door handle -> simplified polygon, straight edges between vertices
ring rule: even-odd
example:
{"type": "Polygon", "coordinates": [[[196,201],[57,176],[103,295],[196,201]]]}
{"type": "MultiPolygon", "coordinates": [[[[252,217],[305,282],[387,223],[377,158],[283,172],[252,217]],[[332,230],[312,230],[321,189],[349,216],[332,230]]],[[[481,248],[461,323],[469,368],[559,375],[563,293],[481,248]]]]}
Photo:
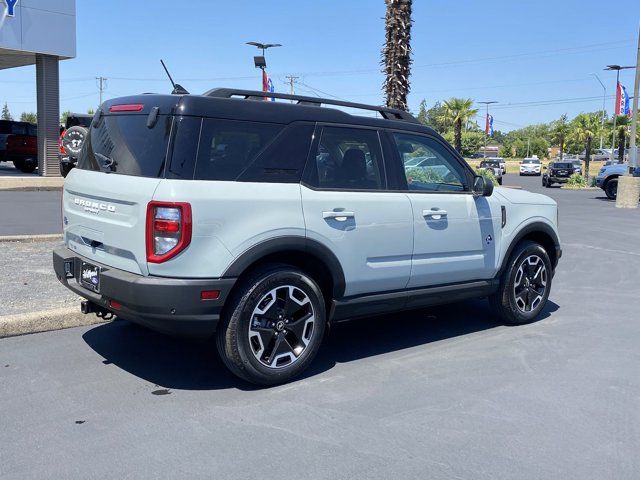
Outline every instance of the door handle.
{"type": "Polygon", "coordinates": [[[323,219],[334,219],[343,222],[347,220],[347,218],[351,218],[355,217],[355,213],[348,211],[323,211],[323,219]]]}
{"type": "Polygon", "coordinates": [[[439,209],[437,210],[423,210],[422,215],[423,213],[423,217],[431,218],[435,220],[438,220],[442,218],[447,216],[447,211],[439,209]]]}

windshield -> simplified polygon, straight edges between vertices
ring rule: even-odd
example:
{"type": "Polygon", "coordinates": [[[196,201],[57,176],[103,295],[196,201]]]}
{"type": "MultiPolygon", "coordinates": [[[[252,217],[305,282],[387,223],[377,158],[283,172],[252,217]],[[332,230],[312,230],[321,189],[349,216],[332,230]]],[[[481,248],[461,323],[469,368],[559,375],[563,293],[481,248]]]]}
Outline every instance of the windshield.
{"type": "Polygon", "coordinates": [[[524,159],[522,163],[525,164],[540,164],[540,161],[535,159],[524,159]]]}
{"type": "Polygon", "coordinates": [[[480,167],[489,168],[499,168],[499,163],[497,162],[492,162],[484,161],[480,163],[480,167]]]}

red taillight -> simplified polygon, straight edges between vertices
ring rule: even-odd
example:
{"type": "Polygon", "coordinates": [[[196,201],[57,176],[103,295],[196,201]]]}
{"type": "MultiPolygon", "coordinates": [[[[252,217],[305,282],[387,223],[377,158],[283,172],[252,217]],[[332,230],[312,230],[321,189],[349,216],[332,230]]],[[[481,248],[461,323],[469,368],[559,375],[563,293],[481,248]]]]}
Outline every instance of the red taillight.
{"type": "Polygon", "coordinates": [[[189,203],[179,202],[161,202],[153,201],[148,204],[147,210],[146,233],[146,241],[147,261],[153,263],[161,263],[172,258],[182,251],[190,244],[192,232],[192,226],[191,207],[189,203]]]}
{"type": "Polygon", "coordinates": [[[145,105],[141,104],[119,104],[117,105],[112,105],[109,109],[110,112],[135,112],[142,111],[145,105]]]}

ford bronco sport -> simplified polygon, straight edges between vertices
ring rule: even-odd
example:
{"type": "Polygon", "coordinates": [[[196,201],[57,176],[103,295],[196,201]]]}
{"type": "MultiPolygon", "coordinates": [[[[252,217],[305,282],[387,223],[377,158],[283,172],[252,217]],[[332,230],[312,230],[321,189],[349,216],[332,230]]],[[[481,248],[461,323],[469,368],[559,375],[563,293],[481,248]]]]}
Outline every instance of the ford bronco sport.
{"type": "Polygon", "coordinates": [[[53,251],[53,264],[59,281],[86,299],[82,304],[83,313],[112,314],[163,332],[214,338],[226,367],[244,379],[264,386],[289,381],[310,365],[331,322],[488,296],[497,316],[510,325],[532,322],[545,306],[561,250],[557,230],[557,204],[548,197],[520,190],[496,188],[473,171],[442,137],[403,111],[326,99],[218,88],[201,95],[143,95],[107,100],[95,114],[77,164],[65,180],[63,199],[64,246],[53,251]],[[360,117],[325,104],[376,111],[382,118],[360,117]],[[267,96],[288,101],[261,101],[267,96]]]}

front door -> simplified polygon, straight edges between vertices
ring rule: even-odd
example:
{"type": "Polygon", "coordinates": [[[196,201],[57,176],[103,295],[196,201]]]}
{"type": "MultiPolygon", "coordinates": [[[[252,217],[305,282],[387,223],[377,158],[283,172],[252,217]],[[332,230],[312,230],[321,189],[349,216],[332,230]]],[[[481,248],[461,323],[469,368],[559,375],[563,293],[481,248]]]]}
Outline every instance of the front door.
{"type": "Polygon", "coordinates": [[[500,212],[490,205],[490,198],[478,197],[472,195],[468,170],[444,143],[434,137],[416,134],[392,133],[393,139],[402,163],[406,191],[411,203],[414,228],[414,245],[409,288],[416,288],[490,278],[494,275],[496,247],[499,241],[500,229],[495,228],[500,212]]]}

